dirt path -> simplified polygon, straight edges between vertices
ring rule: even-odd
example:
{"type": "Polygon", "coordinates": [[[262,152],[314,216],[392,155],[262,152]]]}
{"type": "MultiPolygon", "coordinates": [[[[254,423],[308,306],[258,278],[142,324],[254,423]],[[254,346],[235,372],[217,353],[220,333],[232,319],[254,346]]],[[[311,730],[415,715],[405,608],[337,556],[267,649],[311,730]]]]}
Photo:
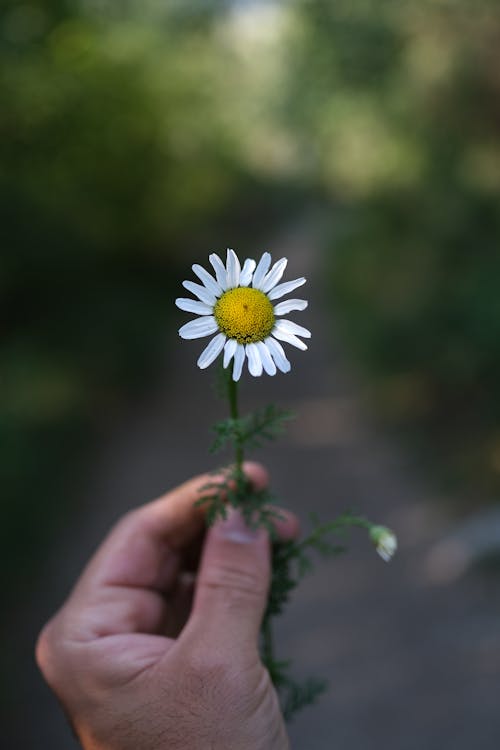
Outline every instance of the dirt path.
{"type": "MultiPolygon", "coordinates": [[[[500,713],[497,709],[500,666],[500,606],[495,582],[471,577],[443,586],[431,582],[427,553],[446,525],[436,512],[431,489],[417,479],[407,460],[371,425],[361,406],[358,387],[329,329],[329,309],[321,277],[314,225],[305,223],[270,246],[274,256],[288,255],[293,275],[307,275],[311,307],[301,318],[314,333],[309,353],[292,352],[293,374],[245,384],[246,401],[250,404],[274,400],[297,411],[300,416],[285,439],[272,446],[265,459],[272,472],[274,490],[304,518],[313,510],[325,520],[349,507],[396,528],[401,550],[392,565],[382,563],[360,533],[354,533],[349,555],[322,565],[304,582],[275,637],[282,657],[293,656],[297,674],[325,676],[332,687],[317,706],[304,712],[291,727],[293,747],[308,750],[449,750],[497,750],[500,744],[500,713]]],[[[10,747],[66,750],[75,745],[57,706],[33,669],[30,645],[38,626],[62,598],[81,566],[112,521],[127,508],[152,497],[210,464],[207,454],[208,428],[224,407],[212,397],[208,377],[193,366],[199,346],[178,342],[174,332],[166,343],[171,369],[169,380],[132,409],[103,441],[83,496],[82,513],[45,568],[43,585],[19,628],[13,655],[24,687],[10,747]]]]}

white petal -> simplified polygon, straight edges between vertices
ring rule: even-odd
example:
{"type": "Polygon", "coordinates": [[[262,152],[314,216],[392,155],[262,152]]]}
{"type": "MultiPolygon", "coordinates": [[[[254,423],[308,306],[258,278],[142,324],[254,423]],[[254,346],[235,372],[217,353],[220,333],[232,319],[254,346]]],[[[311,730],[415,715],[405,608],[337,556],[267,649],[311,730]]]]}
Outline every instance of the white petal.
{"type": "Polygon", "coordinates": [[[263,369],[263,365],[259,350],[255,343],[250,344],[246,345],[246,353],[248,361],[248,367],[250,374],[256,377],[261,376],[263,369]]]}
{"type": "Polygon", "coordinates": [[[273,338],[269,336],[264,342],[271,354],[278,368],[281,372],[286,373],[290,371],[291,367],[290,363],[286,357],[284,350],[280,343],[273,338]]]}
{"type": "Polygon", "coordinates": [[[284,341],[304,351],[308,349],[307,345],[298,338],[295,335],[274,329],[273,328],[272,334],[274,337],[282,341],[284,341]]]}
{"type": "Polygon", "coordinates": [[[224,351],[223,368],[227,368],[230,362],[236,351],[238,345],[236,339],[229,339],[225,345],[224,351]]]}
{"type": "Polygon", "coordinates": [[[302,277],[301,278],[286,282],[275,287],[268,294],[269,300],[278,299],[304,284],[306,281],[306,279],[302,277]]]}
{"type": "Polygon", "coordinates": [[[266,251],[262,256],[253,275],[252,286],[258,289],[264,277],[267,273],[269,269],[271,262],[271,255],[266,251]]]}
{"type": "Polygon", "coordinates": [[[223,349],[226,339],[225,334],[220,333],[212,339],[200,356],[197,363],[200,369],[204,369],[212,363],[223,349]]]}
{"type": "Polygon", "coordinates": [[[194,339],[204,337],[216,332],[218,328],[217,322],[213,316],[203,316],[187,323],[179,329],[179,335],[185,339],[194,339]]]}
{"type": "MultiPolygon", "coordinates": [[[[287,320],[278,320],[275,325],[275,329],[288,334],[298,335],[304,338],[311,338],[311,334],[309,330],[291,321],[287,320]]],[[[273,332],[274,335],[274,329],[273,332]]]]}
{"type": "Polygon", "coordinates": [[[301,311],[307,308],[308,304],[307,300],[295,299],[292,299],[279,303],[274,307],[274,311],[275,315],[284,315],[296,310],[301,311]]]}
{"type": "Polygon", "coordinates": [[[272,289],[279,282],[282,277],[288,262],[287,258],[283,258],[276,263],[265,277],[262,282],[260,287],[261,291],[265,293],[272,289]]]}
{"type": "Polygon", "coordinates": [[[213,311],[212,307],[201,302],[187,298],[179,298],[175,300],[176,306],[180,309],[186,312],[194,313],[200,315],[211,315],[213,311]]]}
{"type": "Polygon", "coordinates": [[[234,381],[238,381],[241,377],[242,369],[245,358],[245,348],[242,344],[238,344],[234,357],[233,372],[232,377],[234,381]]]}
{"type": "Polygon", "coordinates": [[[252,280],[252,276],[256,266],[255,260],[251,259],[246,259],[243,266],[240,276],[240,280],[239,282],[240,286],[248,286],[252,280]]]}
{"type": "Polygon", "coordinates": [[[264,342],[257,342],[256,345],[258,347],[262,362],[263,367],[265,371],[268,375],[273,376],[276,374],[276,366],[272,358],[269,350],[264,342]]]}
{"type": "Polygon", "coordinates": [[[241,269],[240,262],[236,254],[233,250],[228,248],[227,253],[227,264],[226,262],[228,288],[231,289],[236,287],[239,285],[240,273],[241,269]]]}
{"type": "Polygon", "coordinates": [[[192,267],[193,272],[196,274],[206,288],[218,297],[223,292],[222,288],[211,275],[208,271],[198,264],[194,264],[192,267]]]}
{"type": "Polygon", "coordinates": [[[209,256],[209,260],[216,274],[217,282],[223,291],[227,289],[227,276],[226,269],[223,262],[217,254],[213,253],[209,256]]]}
{"type": "Polygon", "coordinates": [[[189,291],[197,297],[204,303],[213,307],[216,301],[216,296],[205,287],[201,285],[191,281],[183,281],[183,286],[189,291]]]}

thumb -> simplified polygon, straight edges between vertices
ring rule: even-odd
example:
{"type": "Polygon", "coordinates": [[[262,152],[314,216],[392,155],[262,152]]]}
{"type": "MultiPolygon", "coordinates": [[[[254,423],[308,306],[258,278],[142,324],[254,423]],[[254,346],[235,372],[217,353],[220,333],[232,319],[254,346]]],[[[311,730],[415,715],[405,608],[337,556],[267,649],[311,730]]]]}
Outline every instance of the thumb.
{"type": "Polygon", "coordinates": [[[225,649],[247,647],[256,648],[261,621],[265,610],[270,580],[270,555],[268,533],[263,529],[252,530],[247,526],[240,511],[230,508],[226,520],[217,522],[208,530],[199,571],[190,625],[198,634],[203,633],[203,640],[214,646],[219,645],[225,649]]]}

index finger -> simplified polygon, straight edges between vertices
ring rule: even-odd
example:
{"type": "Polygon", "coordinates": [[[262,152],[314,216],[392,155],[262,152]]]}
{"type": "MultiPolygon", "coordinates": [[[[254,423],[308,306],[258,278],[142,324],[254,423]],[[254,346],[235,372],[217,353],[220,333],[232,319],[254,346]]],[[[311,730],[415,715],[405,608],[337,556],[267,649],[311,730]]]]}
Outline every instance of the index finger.
{"type": "MultiPolygon", "coordinates": [[[[180,550],[194,540],[204,526],[205,509],[202,505],[198,505],[197,501],[210,494],[210,487],[218,485],[228,479],[222,471],[216,474],[204,474],[189,480],[171,492],[141,508],[138,513],[144,514],[144,522],[151,525],[151,530],[163,528],[163,538],[173,550],[180,550]]],[[[259,464],[252,462],[245,462],[244,467],[245,474],[255,489],[262,489],[267,485],[268,481],[267,471],[259,464]]]]}

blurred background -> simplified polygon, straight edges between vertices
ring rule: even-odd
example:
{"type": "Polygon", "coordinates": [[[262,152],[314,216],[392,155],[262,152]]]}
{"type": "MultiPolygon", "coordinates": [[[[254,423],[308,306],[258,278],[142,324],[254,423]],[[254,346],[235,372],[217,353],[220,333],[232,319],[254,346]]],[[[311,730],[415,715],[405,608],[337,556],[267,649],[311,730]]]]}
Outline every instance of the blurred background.
{"type": "Polygon", "coordinates": [[[333,690],[291,726],[296,747],[357,749],[498,748],[500,717],[496,703],[500,665],[499,609],[500,485],[500,6],[493,0],[292,0],[288,2],[159,0],[4,0],[0,13],[0,227],[0,411],[2,640],[0,693],[7,747],[63,749],[74,743],[55,702],[36,673],[31,652],[37,631],[61,600],[105,530],[124,511],[208,466],[209,425],[225,408],[212,397],[208,375],[195,369],[198,346],[179,342],[176,330],[185,319],[172,305],[191,264],[231,245],[243,256],[257,257],[265,249],[289,256],[291,278],[307,274],[311,308],[302,318],[314,333],[309,354],[292,353],[292,375],[244,385],[248,405],[275,397],[300,415],[284,441],[263,456],[273,471],[275,490],[304,518],[313,509],[326,518],[349,507],[396,528],[402,552],[387,569],[356,536],[349,555],[319,570],[301,589],[280,635],[285,656],[295,655],[298,674],[327,674],[333,690]]]}

